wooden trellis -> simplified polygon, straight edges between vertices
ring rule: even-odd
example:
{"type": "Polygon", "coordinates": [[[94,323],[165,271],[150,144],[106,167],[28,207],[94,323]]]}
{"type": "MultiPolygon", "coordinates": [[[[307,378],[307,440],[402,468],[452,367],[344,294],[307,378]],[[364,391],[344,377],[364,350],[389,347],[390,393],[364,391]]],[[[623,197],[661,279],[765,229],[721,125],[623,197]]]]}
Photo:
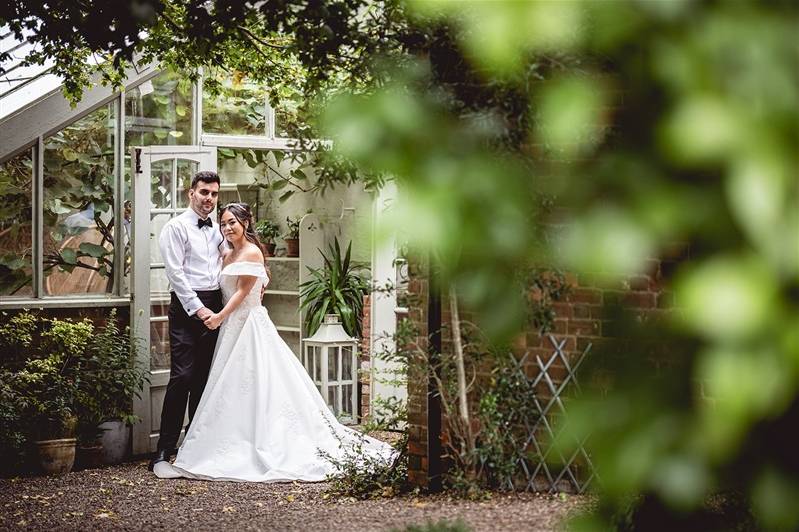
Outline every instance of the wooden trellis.
{"type": "Polygon", "coordinates": [[[519,379],[523,379],[535,391],[542,385],[547,391],[547,395],[534,394],[535,407],[540,412],[536,419],[524,420],[524,434],[514,446],[517,454],[515,471],[502,480],[502,486],[511,490],[545,491],[550,493],[565,492],[584,493],[596,476],[591,459],[585,448],[585,439],[576,442],[575,449],[569,456],[565,455],[552,444],[562,436],[563,429],[559,429],[551,422],[555,416],[563,418],[568,411],[563,399],[568,394],[574,396],[580,394],[580,386],[575,374],[591,349],[591,344],[579,355],[573,365],[563,350],[566,340],[558,340],[550,334],[548,339],[554,350],[552,355],[544,362],[539,355],[535,356],[536,375],[530,379],[525,371],[530,353],[526,353],[518,360],[514,360],[514,369],[519,379]],[[565,376],[560,382],[552,376],[551,371],[558,361],[565,369],[565,376]]]}

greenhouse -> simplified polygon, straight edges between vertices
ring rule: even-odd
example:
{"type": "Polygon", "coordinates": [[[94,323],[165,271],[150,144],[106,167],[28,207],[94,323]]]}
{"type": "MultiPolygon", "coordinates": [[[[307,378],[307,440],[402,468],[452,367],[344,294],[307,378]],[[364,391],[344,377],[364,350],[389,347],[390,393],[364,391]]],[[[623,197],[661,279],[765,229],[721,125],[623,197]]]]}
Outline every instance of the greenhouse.
{"type": "Polygon", "coordinates": [[[370,269],[374,281],[394,282],[397,276],[394,245],[374,246],[373,223],[391,202],[388,191],[372,192],[359,185],[334,187],[321,195],[309,192],[308,179],[313,177],[315,150],[325,149],[325,142],[302,143],[290,135],[299,128],[291,98],[275,109],[269,104],[266,89],[236,72],[202,72],[194,82],[186,75],[151,65],[132,68],[121,92],[98,85],[87,92],[75,108],[61,94],[60,81],[44,67],[15,67],[29,51],[29,46],[2,29],[2,48],[13,52],[0,89],[0,306],[0,310],[41,309],[60,315],[101,317],[113,307],[128,321],[136,336],[150,347],[139,356],[150,371],[150,382],[133,410],[144,422],[134,426],[133,453],[140,454],[154,449],[164,390],[169,378],[168,285],[157,243],[162,225],[188,207],[187,190],[196,171],[214,170],[222,177],[219,205],[241,201],[251,205],[265,241],[275,244],[268,262],[272,278],[263,300],[282,337],[307,366],[334,413],[355,423],[369,408],[369,398],[402,395],[405,390],[369,376],[382,364],[371,365],[368,353],[392,334],[395,323],[395,293],[379,295],[372,300],[361,351],[355,364],[345,355],[336,367],[331,351],[328,374],[322,376],[320,355],[303,357],[301,340],[314,332],[307,329],[305,311],[300,309],[300,286],[312,270],[321,268],[336,242],[344,249],[351,244],[352,260],[370,269]],[[299,249],[289,249],[285,240],[299,239],[299,249]]]}

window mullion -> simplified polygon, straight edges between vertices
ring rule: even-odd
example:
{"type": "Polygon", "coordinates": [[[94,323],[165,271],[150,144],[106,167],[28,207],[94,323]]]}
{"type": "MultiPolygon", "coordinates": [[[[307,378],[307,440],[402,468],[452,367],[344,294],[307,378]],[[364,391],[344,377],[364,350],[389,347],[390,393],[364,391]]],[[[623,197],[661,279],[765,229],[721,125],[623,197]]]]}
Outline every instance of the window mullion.
{"type": "Polygon", "coordinates": [[[43,245],[44,237],[43,232],[44,189],[43,185],[44,177],[44,143],[43,136],[38,136],[33,152],[35,162],[34,167],[32,187],[32,244],[33,294],[34,298],[40,298],[44,295],[43,284],[44,273],[43,268],[43,245]]]}
{"type": "Polygon", "coordinates": [[[197,80],[193,85],[193,106],[192,141],[194,145],[202,145],[202,119],[203,97],[203,71],[201,67],[198,71],[198,76],[197,80]]]}
{"type": "Polygon", "coordinates": [[[114,135],[114,169],[115,173],[114,194],[114,245],[113,263],[114,279],[114,295],[124,295],[124,286],[125,244],[126,236],[124,226],[124,210],[125,191],[124,180],[125,166],[124,149],[125,143],[124,132],[125,110],[125,92],[124,89],[114,101],[115,130],[114,135]]]}

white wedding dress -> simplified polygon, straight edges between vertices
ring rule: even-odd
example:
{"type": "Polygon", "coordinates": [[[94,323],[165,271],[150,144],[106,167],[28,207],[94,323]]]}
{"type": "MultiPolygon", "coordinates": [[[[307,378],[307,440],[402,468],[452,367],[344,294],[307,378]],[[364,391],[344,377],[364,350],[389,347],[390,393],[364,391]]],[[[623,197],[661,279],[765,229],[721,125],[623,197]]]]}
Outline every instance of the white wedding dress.
{"type": "Polygon", "coordinates": [[[394,459],[395,452],[391,446],[341,425],[329,409],[305,369],[282,339],[261,303],[261,288],[269,282],[263,265],[251,262],[235,262],[222,269],[220,284],[226,302],[235,291],[239,275],[250,275],[258,278],[251,291],[240,305],[222,324],[207,384],[193,420],[173,464],[162,462],[156,464],[155,473],[162,478],[187,478],[260,482],[294,481],[321,481],[336,468],[319,454],[319,450],[339,459],[346,452],[360,451],[386,463],[394,459]]]}

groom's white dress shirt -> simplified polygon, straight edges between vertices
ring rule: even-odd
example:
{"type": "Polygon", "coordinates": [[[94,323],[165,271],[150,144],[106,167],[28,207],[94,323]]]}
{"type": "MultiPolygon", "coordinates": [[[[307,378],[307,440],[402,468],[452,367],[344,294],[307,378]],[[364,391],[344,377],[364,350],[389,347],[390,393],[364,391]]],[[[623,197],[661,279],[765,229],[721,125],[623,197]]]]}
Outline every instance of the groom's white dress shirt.
{"type": "Polygon", "coordinates": [[[190,208],[170,221],[162,229],[159,241],[160,250],[165,265],[166,275],[172,291],[176,294],[187,314],[191,316],[204,306],[195,292],[219,289],[221,266],[220,244],[224,241],[218,225],[212,221],[212,226],[198,227],[199,215],[190,208]]]}

